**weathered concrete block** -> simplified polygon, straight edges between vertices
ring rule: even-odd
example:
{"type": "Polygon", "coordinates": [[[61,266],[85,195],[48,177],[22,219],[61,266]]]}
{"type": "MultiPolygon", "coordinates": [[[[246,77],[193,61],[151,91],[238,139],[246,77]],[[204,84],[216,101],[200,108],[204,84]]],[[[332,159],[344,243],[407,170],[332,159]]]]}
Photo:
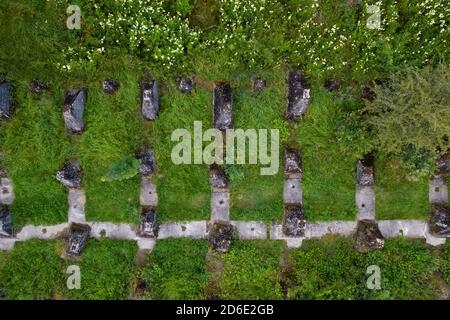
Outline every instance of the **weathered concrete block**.
{"type": "Polygon", "coordinates": [[[363,86],[362,89],[362,97],[367,100],[369,101],[373,101],[376,97],[376,95],[372,88],[368,86],[363,86]]]}
{"type": "Polygon", "coordinates": [[[157,207],[158,203],[158,197],[156,187],[156,185],[150,182],[146,177],[142,177],[141,182],[140,201],[140,205],[143,207],[157,207]]]}
{"type": "Polygon", "coordinates": [[[302,166],[300,156],[300,151],[297,149],[289,147],[285,149],[285,176],[292,178],[297,177],[301,177],[302,175],[302,166]]]}
{"type": "Polygon", "coordinates": [[[267,227],[265,223],[260,221],[230,221],[234,228],[235,227],[238,232],[240,240],[248,240],[267,239],[267,227]]]}
{"type": "Polygon", "coordinates": [[[286,204],[302,204],[302,193],[301,182],[301,178],[289,178],[291,179],[286,179],[284,183],[284,190],[283,195],[285,205],[286,204]]]}
{"type": "Polygon", "coordinates": [[[10,84],[7,82],[0,82],[0,119],[10,118],[12,111],[12,106],[10,88],[10,84]]]}
{"type": "Polygon", "coordinates": [[[33,93],[40,94],[45,92],[48,91],[49,88],[47,84],[42,81],[37,80],[30,83],[28,87],[31,92],[33,93]]]}
{"type": "Polygon", "coordinates": [[[17,233],[16,237],[18,241],[27,241],[33,239],[51,240],[65,236],[67,236],[69,232],[69,225],[66,223],[62,223],[62,224],[46,226],[42,226],[26,225],[17,233]]]}
{"type": "Polygon", "coordinates": [[[448,193],[447,178],[443,175],[433,175],[430,177],[429,190],[429,202],[432,204],[448,204],[449,199],[448,198],[448,193]]]}
{"type": "Polygon", "coordinates": [[[12,182],[9,178],[3,177],[2,178],[0,173],[0,205],[12,205],[15,199],[12,182]]]}
{"type": "Polygon", "coordinates": [[[11,212],[7,206],[0,206],[0,237],[10,237],[13,235],[12,222],[11,212]]]}
{"type": "Polygon", "coordinates": [[[86,221],[85,216],[85,210],[86,196],[84,191],[80,189],[69,189],[68,201],[69,205],[69,218],[68,216],[69,223],[75,222],[76,223],[83,223],[86,221]]]}
{"type": "Polygon", "coordinates": [[[306,222],[303,209],[301,205],[287,205],[284,210],[284,214],[283,225],[282,229],[284,235],[292,237],[303,237],[305,234],[306,222]]]}
{"type": "Polygon", "coordinates": [[[306,113],[309,104],[310,98],[310,86],[307,79],[303,74],[298,71],[289,72],[287,80],[287,94],[288,102],[286,116],[287,119],[297,122],[300,116],[306,113]]]}
{"type": "Polygon", "coordinates": [[[141,215],[141,217],[139,229],[139,234],[141,237],[156,238],[158,235],[157,214],[155,209],[151,208],[147,209],[144,209],[141,215]]]}
{"type": "Polygon", "coordinates": [[[211,203],[211,211],[212,209],[211,220],[214,221],[229,221],[230,201],[230,193],[226,191],[222,192],[212,192],[211,203]]]}
{"type": "Polygon", "coordinates": [[[357,177],[356,181],[357,185],[364,186],[370,186],[374,185],[375,181],[375,177],[374,160],[372,156],[366,156],[364,159],[358,160],[357,165],[357,173],[356,175],[357,177]]]}
{"type": "Polygon", "coordinates": [[[90,234],[91,228],[89,225],[85,224],[72,223],[70,227],[69,242],[67,249],[67,254],[70,256],[76,256],[80,255],[85,246],[85,244],[90,234]]]}
{"type": "Polygon", "coordinates": [[[136,155],[137,157],[141,162],[141,164],[139,168],[139,172],[141,176],[149,176],[156,173],[156,158],[153,150],[149,148],[143,148],[138,151],[136,155]]]}
{"type": "Polygon", "coordinates": [[[326,80],[324,84],[324,87],[329,91],[337,91],[339,90],[341,86],[341,82],[338,80],[326,80]]]}
{"type": "Polygon", "coordinates": [[[357,223],[354,221],[331,221],[327,222],[323,222],[307,223],[307,226],[305,234],[306,238],[320,238],[329,234],[332,234],[342,236],[349,236],[355,233],[357,223]]]}
{"type": "Polygon", "coordinates": [[[378,227],[378,224],[373,220],[359,220],[358,223],[356,233],[355,249],[360,252],[366,253],[373,250],[382,249],[384,246],[384,239],[378,227]]]}
{"type": "Polygon", "coordinates": [[[159,98],[158,87],[156,80],[149,81],[141,80],[141,109],[142,115],[145,120],[156,120],[159,112],[160,104],[159,98]]]}
{"type": "Polygon", "coordinates": [[[431,210],[432,216],[428,224],[429,228],[429,232],[434,236],[439,237],[450,237],[450,210],[447,205],[443,205],[433,204],[431,210]]]}
{"type": "Polygon", "coordinates": [[[254,93],[257,93],[263,91],[266,87],[267,85],[266,80],[258,78],[257,78],[253,80],[252,85],[252,89],[254,93]]]}
{"type": "Polygon", "coordinates": [[[232,129],[232,91],[231,87],[229,83],[219,83],[214,86],[213,95],[213,124],[214,128],[221,130],[232,129]]]}
{"type": "Polygon", "coordinates": [[[109,79],[102,81],[102,87],[104,92],[111,95],[115,94],[119,89],[120,85],[118,81],[112,79],[109,79]]]}
{"type": "Polygon", "coordinates": [[[426,231],[427,227],[427,223],[421,220],[382,220],[378,222],[379,228],[384,238],[391,238],[401,236],[408,238],[424,238],[426,231]]]}
{"type": "Polygon", "coordinates": [[[375,192],[371,186],[357,186],[356,191],[355,197],[358,213],[358,220],[375,220],[375,192]]]}
{"type": "Polygon", "coordinates": [[[210,225],[209,235],[208,239],[211,248],[218,252],[223,253],[228,252],[231,242],[233,234],[233,227],[230,223],[224,222],[215,222],[210,225]]]}
{"type": "Polygon", "coordinates": [[[193,78],[187,77],[177,77],[176,80],[177,85],[179,90],[183,93],[189,93],[193,90],[194,82],[193,78]]]}
{"type": "Polygon", "coordinates": [[[16,242],[17,242],[17,239],[13,238],[0,238],[0,251],[12,251],[16,242]]]}
{"type": "Polygon", "coordinates": [[[446,174],[450,172],[450,152],[449,152],[436,160],[436,164],[438,169],[438,172],[442,174],[446,174]]]}
{"type": "Polygon", "coordinates": [[[74,134],[81,134],[84,130],[84,123],[83,119],[86,101],[87,101],[87,89],[83,88],[79,89],[71,89],[66,92],[66,96],[64,101],[63,112],[65,122],[69,133],[74,134]]]}
{"type": "Polygon", "coordinates": [[[209,180],[211,185],[214,191],[215,190],[220,191],[224,189],[227,190],[229,189],[229,179],[227,174],[223,168],[215,164],[210,166],[210,175],[209,180]]]}
{"type": "Polygon", "coordinates": [[[190,221],[192,222],[180,223],[182,222],[174,223],[165,223],[160,225],[158,236],[158,239],[173,238],[181,238],[206,239],[208,235],[207,225],[207,221],[190,221]]]}
{"type": "Polygon", "coordinates": [[[78,161],[67,161],[63,166],[56,174],[56,179],[62,183],[65,187],[69,188],[80,189],[81,185],[82,173],[80,165],[78,161]]]}
{"type": "Polygon", "coordinates": [[[89,223],[91,227],[91,237],[97,239],[101,239],[106,237],[111,239],[124,240],[136,240],[138,237],[133,227],[129,224],[117,224],[105,222],[95,222],[93,223],[89,223]]]}
{"type": "Polygon", "coordinates": [[[136,240],[138,245],[139,251],[146,251],[149,253],[154,247],[156,243],[156,239],[146,238],[140,238],[136,240]]]}

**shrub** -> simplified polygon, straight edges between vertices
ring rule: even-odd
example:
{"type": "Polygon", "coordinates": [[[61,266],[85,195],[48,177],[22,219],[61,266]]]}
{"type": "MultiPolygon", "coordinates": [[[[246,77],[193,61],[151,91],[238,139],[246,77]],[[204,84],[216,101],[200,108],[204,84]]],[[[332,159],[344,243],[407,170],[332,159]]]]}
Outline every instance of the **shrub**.
{"type": "Polygon", "coordinates": [[[450,83],[450,67],[441,64],[436,68],[427,67],[420,70],[408,68],[404,71],[391,75],[386,83],[375,86],[376,99],[366,104],[364,111],[368,113],[367,124],[374,129],[374,147],[382,152],[396,156],[417,173],[421,170],[429,173],[431,167],[429,164],[438,156],[446,152],[449,147],[450,119],[450,95],[448,90],[450,83]]]}
{"type": "Polygon", "coordinates": [[[104,180],[109,181],[117,181],[115,180],[121,181],[133,178],[137,173],[141,162],[132,156],[127,156],[112,164],[107,176],[104,180]]]}

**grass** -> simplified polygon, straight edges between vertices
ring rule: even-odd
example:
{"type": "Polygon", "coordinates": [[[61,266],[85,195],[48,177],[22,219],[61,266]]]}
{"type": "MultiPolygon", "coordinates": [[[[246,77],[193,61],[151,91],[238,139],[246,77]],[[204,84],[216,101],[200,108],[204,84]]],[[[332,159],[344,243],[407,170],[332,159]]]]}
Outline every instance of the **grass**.
{"type": "Polygon", "coordinates": [[[313,221],[342,220],[354,220],[356,216],[356,209],[354,200],[355,186],[356,157],[351,154],[340,145],[336,131],[340,120],[339,114],[343,112],[344,104],[316,83],[311,89],[311,101],[307,113],[298,125],[296,131],[296,141],[300,146],[304,172],[302,184],[303,196],[303,203],[307,219],[313,221]]]}
{"type": "Polygon", "coordinates": [[[327,239],[305,241],[302,248],[291,250],[290,257],[293,270],[289,284],[288,297],[292,299],[392,299],[435,299],[440,289],[434,280],[436,273],[440,271],[445,264],[439,255],[427,249],[423,241],[398,238],[386,240],[385,247],[382,251],[374,251],[366,255],[356,252],[353,248],[353,240],[344,238],[329,238],[327,239]],[[370,274],[365,273],[370,265],[378,265],[381,272],[381,290],[367,290],[366,282],[370,274]]]}
{"type": "Polygon", "coordinates": [[[162,300],[173,299],[182,300],[203,299],[203,290],[208,278],[206,262],[206,256],[208,248],[206,240],[178,239],[167,239],[158,241],[150,256],[150,268],[141,270],[141,277],[146,280],[148,289],[142,298],[147,299],[157,299],[162,300]]]}
{"type": "Polygon", "coordinates": [[[376,211],[377,219],[429,219],[428,198],[428,177],[421,178],[412,180],[405,170],[396,161],[380,158],[376,163],[376,181],[375,185],[376,203],[376,211]]]}
{"type": "MultiPolygon", "coordinates": [[[[450,246],[448,242],[443,249],[430,249],[420,240],[408,240],[400,237],[386,240],[384,250],[361,254],[353,250],[354,240],[349,238],[328,237],[323,239],[304,241],[302,248],[286,250],[282,241],[233,241],[228,254],[214,254],[220,266],[214,289],[221,299],[328,299],[335,300],[360,299],[364,300],[379,299],[433,299],[446,297],[442,293],[448,291],[450,246]],[[381,273],[381,290],[368,290],[366,284],[368,277],[367,268],[372,265],[379,266],[381,273]],[[281,262],[284,255],[289,263],[281,262]]],[[[0,299],[127,299],[131,297],[133,279],[137,276],[146,282],[146,291],[140,299],[170,299],[181,300],[204,299],[214,270],[208,270],[207,261],[208,246],[206,240],[180,239],[166,239],[158,241],[149,258],[150,267],[136,269],[133,262],[137,247],[134,242],[111,240],[89,240],[80,260],[64,261],[59,257],[65,249],[65,242],[60,240],[54,241],[34,240],[18,243],[11,252],[0,252],[0,299]],[[66,272],[68,265],[79,265],[81,273],[81,290],[69,290],[65,287],[68,276],[66,272]]]]}
{"type": "Polygon", "coordinates": [[[98,241],[89,241],[79,262],[74,262],[80,266],[81,276],[81,289],[68,291],[65,287],[62,298],[68,299],[95,300],[107,300],[126,299],[130,297],[131,284],[130,275],[135,273],[134,258],[137,248],[136,243],[129,241],[107,240],[102,240],[98,241]]]}
{"type": "Polygon", "coordinates": [[[33,240],[23,243],[18,243],[10,254],[4,254],[7,258],[0,263],[1,272],[0,277],[0,298],[5,299],[87,299],[91,300],[102,299],[126,299],[129,294],[130,286],[129,277],[133,270],[133,259],[136,248],[136,244],[132,242],[109,240],[89,241],[79,261],[65,261],[60,258],[60,254],[64,251],[64,241],[53,241],[33,240]],[[81,274],[81,290],[69,290],[66,286],[67,277],[66,270],[69,265],[79,265],[81,274]]]}
{"type": "MultiPolygon", "coordinates": [[[[283,212],[283,183],[284,179],[283,170],[283,145],[280,145],[280,157],[277,159],[279,163],[278,172],[274,175],[261,175],[260,169],[270,165],[258,165],[247,164],[241,166],[244,175],[238,179],[232,180],[231,191],[231,219],[240,220],[262,220],[266,221],[275,220],[281,220],[283,212]]],[[[273,122],[276,118],[281,120],[285,110],[284,73],[280,70],[276,70],[267,83],[268,87],[260,93],[252,93],[250,86],[250,80],[241,82],[233,91],[234,104],[233,115],[233,124],[235,129],[269,129],[268,135],[271,129],[275,127],[273,122]]],[[[270,136],[266,138],[270,141],[270,136]]]]}
{"type": "Polygon", "coordinates": [[[187,129],[190,133],[193,140],[194,121],[203,121],[203,131],[211,127],[212,117],[212,90],[198,85],[191,94],[183,94],[176,89],[174,79],[170,79],[170,82],[164,82],[161,89],[161,108],[159,116],[151,130],[152,135],[151,142],[156,152],[158,173],[157,182],[159,202],[158,209],[160,221],[206,219],[210,218],[210,201],[209,170],[206,164],[175,165],[171,159],[172,148],[179,142],[171,141],[171,134],[176,129],[187,129]]]}
{"type": "Polygon", "coordinates": [[[233,241],[229,251],[226,255],[222,255],[223,267],[218,286],[221,289],[219,295],[221,299],[227,299],[236,300],[245,299],[249,300],[256,299],[263,299],[267,300],[274,299],[280,299],[283,297],[279,274],[280,256],[283,246],[283,242],[258,240],[256,241],[233,241]]]}
{"type": "Polygon", "coordinates": [[[13,181],[16,198],[12,208],[14,223],[16,229],[26,224],[54,224],[63,222],[67,220],[67,195],[65,190],[55,178],[56,173],[64,162],[74,151],[67,138],[65,127],[60,107],[63,99],[63,89],[54,87],[55,95],[46,94],[41,97],[37,97],[27,91],[22,82],[16,89],[16,98],[19,105],[13,118],[7,122],[0,123],[0,131],[1,149],[4,154],[4,165],[8,174],[13,181]]]}
{"type": "Polygon", "coordinates": [[[121,86],[116,95],[110,96],[102,92],[100,80],[88,93],[88,98],[85,116],[86,130],[81,136],[79,151],[82,166],[84,170],[84,185],[87,197],[86,214],[88,220],[134,223],[138,222],[140,179],[137,175],[130,180],[106,182],[102,181],[113,163],[128,155],[134,155],[143,142],[144,129],[140,114],[140,104],[139,95],[140,91],[138,74],[130,72],[118,74],[115,78],[120,81],[121,86]]]}

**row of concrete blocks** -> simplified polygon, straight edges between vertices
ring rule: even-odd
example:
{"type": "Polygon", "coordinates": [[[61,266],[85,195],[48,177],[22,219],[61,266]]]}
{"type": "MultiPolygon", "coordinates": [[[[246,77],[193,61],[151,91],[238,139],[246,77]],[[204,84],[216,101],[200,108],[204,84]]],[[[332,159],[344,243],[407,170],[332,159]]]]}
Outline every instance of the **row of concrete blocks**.
{"type": "MultiPolygon", "coordinates": [[[[367,156],[363,159],[358,161],[357,168],[356,201],[358,213],[358,224],[356,236],[356,249],[365,252],[383,248],[384,244],[383,234],[376,220],[375,207],[375,193],[373,189],[375,182],[375,169],[374,158],[371,156],[367,156]]],[[[448,205],[448,197],[447,176],[450,170],[450,153],[438,158],[436,162],[438,169],[430,178],[429,188],[430,218],[427,223],[425,236],[428,244],[437,245],[443,244],[450,235],[450,211],[448,205]]]]}
{"type": "MultiPolygon", "coordinates": [[[[309,84],[307,79],[298,71],[293,71],[288,73],[287,82],[287,110],[285,114],[286,118],[291,120],[296,121],[305,113],[309,104],[309,84]]],[[[63,115],[67,129],[70,134],[80,134],[85,130],[84,115],[86,106],[88,91],[86,88],[73,88],[66,91],[63,107],[63,115]]],[[[232,89],[229,83],[223,82],[215,84],[213,92],[213,126],[220,130],[224,130],[232,128],[232,89]]],[[[141,112],[143,120],[152,121],[157,119],[160,109],[160,102],[158,84],[156,80],[146,80],[142,79],[140,83],[141,87],[141,112]]],[[[0,118],[9,118],[12,114],[12,107],[8,83],[2,83],[0,90],[0,102],[4,111],[0,114],[0,118]]],[[[176,78],[180,92],[188,93],[192,90],[194,83],[194,78],[176,78]]],[[[104,92],[108,94],[115,94],[119,87],[119,83],[114,80],[104,80],[102,84],[104,92]]],[[[261,79],[254,79],[253,84],[253,91],[258,92],[264,89],[266,85],[266,81],[261,79]]],[[[48,89],[44,84],[40,84],[37,90],[31,90],[34,92],[40,93],[48,89]]]]}
{"type": "MultiPolygon", "coordinates": [[[[160,224],[157,238],[149,238],[141,237],[138,229],[129,224],[117,224],[105,222],[83,222],[84,225],[89,227],[88,237],[96,239],[111,239],[137,241],[140,250],[151,250],[157,240],[173,238],[210,239],[210,225],[211,221],[201,220],[202,221],[171,222],[160,224]]],[[[230,221],[230,225],[234,228],[238,240],[262,240],[266,239],[286,241],[289,247],[300,247],[303,240],[318,239],[330,235],[351,236],[356,234],[358,222],[353,221],[306,222],[304,237],[288,237],[284,235],[281,224],[273,223],[269,225],[261,221],[230,221]]],[[[428,244],[435,245],[440,245],[445,242],[445,238],[437,238],[429,233],[427,221],[419,220],[378,220],[378,226],[383,238],[391,238],[399,236],[413,239],[425,239],[428,244]]],[[[77,223],[72,222],[48,226],[25,226],[14,237],[0,238],[0,250],[11,250],[16,242],[21,242],[33,239],[52,240],[68,237],[71,231],[71,227],[77,223]]]]}
{"type": "MultiPolygon", "coordinates": [[[[309,93],[310,87],[307,79],[298,71],[290,71],[287,77],[287,87],[288,105],[286,113],[286,118],[296,121],[305,113],[309,103],[309,93]]],[[[68,131],[73,134],[78,134],[84,131],[84,123],[83,118],[88,91],[87,88],[74,88],[67,90],[63,106],[63,111],[64,117],[68,131]]],[[[222,82],[214,86],[214,117],[213,121],[216,128],[220,128],[224,129],[231,126],[231,114],[232,104],[231,87],[228,83],[222,82]]],[[[151,121],[156,119],[158,115],[160,107],[160,102],[158,84],[156,80],[147,79],[145,77],[140,80],[141,92],[141,111],[143,119],[151,121]]],[[[14,102],[11,96],[11,87],[10,83],[0,78],[0,119],[6,119],[11,117],[14,109],[14,102]]],[[[189,93],[193,90],[195,83],[194,77],[176,77],[176,82],[179,90],[183,93],[189,93]]],[[[106,94],[113,95],[119,90],[121,84],[117,81],[112,79],[107,79],[101,82],[103,90],[106,94]]],[[[40,94],[49,90],[49,86],[44,81],[33,81],[29,86],[29,90],[36,94],[40,94]]],[[[258,92],[262,90],[266,87],[266,81],[259,78],[254,78],[252,85],[253,92],[258,92]]]]}
{"type": "MultiPolygon", "coordinates": [[[[214,164],[210,169],[211,199],[211,219],[208,225],[209,242],[211,247],[218,252],[227,252],[236,227],[230,221],[230,190],[229,179],[225,170],[214,164]]],[[[301,205],[301,170],[298,151],[290,149],[286,151],[286,171],[287,179],[285,185],[284,198],[286,203],[283,227],[283,234],[294,236],[302,236],[305,222],[301,205]]],[[[292,71],[288,73],[286,86],[287,92],[287,110],[285,114],[286,118],[296,122],[306,111],[309,104],[310,94],[309,96],[310,87],[307,79],[298,71],[292,71]]],[[[229,83],[219,83],[214,86],[213,97],[213,127],[222,131],[232,128],[232,106],[233,100],[231,87],[229,83]]],[[[266,88],[266,81],[256,78],[253,82],[253,91],[258,92],[266,88]]]]}

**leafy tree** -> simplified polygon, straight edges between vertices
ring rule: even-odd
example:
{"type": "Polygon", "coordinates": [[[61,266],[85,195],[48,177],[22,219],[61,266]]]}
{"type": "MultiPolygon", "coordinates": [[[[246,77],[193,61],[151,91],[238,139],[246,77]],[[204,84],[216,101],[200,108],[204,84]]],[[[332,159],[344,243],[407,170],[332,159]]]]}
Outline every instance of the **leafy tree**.
{"type": "Polygon", "coordinates": [[[374,101],[368,102],[363,110],[367,115],[366,122],[374,131],[373,146],[381,152],[395,156],[417,174],[422,173],[429,173],[433,168],[432,164],[435,158],[449,150],[450,124],[450,97],[449,93],[450,67],[441,63],[436,68],[426,67],[419,70],[410,68],[392,75],[386,82],[375,86],[374,90],[376,97],[374,101]]]}

